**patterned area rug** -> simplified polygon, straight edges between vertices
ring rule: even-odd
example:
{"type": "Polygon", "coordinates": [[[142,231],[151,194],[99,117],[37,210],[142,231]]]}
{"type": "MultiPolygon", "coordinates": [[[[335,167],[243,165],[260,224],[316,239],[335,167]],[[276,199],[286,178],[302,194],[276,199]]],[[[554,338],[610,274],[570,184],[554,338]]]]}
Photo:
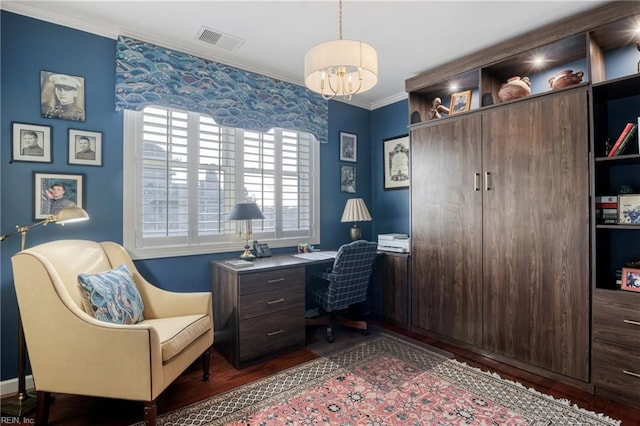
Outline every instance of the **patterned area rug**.
{"type": "Polygon", "coordinates": [[[159,417],[158,425],[202,426],[210,425],[414,425],[619,425],[619,422],[599,414],[577,408],[567,401],[554,399],[516,383],[504,380],[493,374],[486,373],[427,349],[422,345],[381,332],[356,345],[328,353],[322,357],[280,373],[159,417]]]}

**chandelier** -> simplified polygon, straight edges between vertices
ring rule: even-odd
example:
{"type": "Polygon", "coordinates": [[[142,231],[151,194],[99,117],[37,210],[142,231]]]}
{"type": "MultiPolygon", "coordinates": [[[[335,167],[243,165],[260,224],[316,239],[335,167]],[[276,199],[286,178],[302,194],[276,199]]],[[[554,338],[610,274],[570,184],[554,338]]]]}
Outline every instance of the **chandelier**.
{"type": "Polygon", "coordinates": [[[342,0],[339,0],[339,39],[319,44],[311,48],[305,55],[304,66],[305,84],[307,88],[322,95],[323,99],[332,99],[337,96],[342,96],[346,101],[350,100],[354,94],[363,92],[372,88],[377,82],[378,67],[377,54],[374,48],[364,42],[353,40],[343,40],[342,25],[342,0]]]}

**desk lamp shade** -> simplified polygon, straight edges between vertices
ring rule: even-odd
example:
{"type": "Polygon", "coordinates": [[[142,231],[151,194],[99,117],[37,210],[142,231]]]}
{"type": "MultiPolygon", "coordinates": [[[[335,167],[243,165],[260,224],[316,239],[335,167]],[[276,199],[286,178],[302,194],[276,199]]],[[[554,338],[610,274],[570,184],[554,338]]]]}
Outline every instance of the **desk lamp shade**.
{"type": "Polygon", "coordinates": [[[249,243],[252,233],[252,220],[263,219],[265,218],[256,203],[237,203],[232,209],[228,217],[228,220],[245,220],[245,227],[244,231],[240,230],[239,233],[240,238],[245,240],[244,251],[240,257],[243,259],[253,259],[255,256],[251,253],[249,243]]]}
{"type": "Polygon", "coordinates": [[[353,226],[350,230],[350,237],[353,242],[362,238],[362,230],[357,226],[357,222],[366,221],[371,221],[372,218],[363,199],[361,198],[351,198],[353,199],[348,199],[340,222],[354,222],[353,226]]]}

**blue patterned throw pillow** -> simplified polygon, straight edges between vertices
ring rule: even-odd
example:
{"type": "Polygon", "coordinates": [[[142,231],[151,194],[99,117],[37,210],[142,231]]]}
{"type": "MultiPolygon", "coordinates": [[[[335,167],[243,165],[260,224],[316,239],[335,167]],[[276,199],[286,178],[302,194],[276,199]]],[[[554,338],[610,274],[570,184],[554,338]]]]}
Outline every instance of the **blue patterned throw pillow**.
{"type": "Polygon", "coordinates": [[[119,324],[135,324],[143,320],[143,302],[128,268],[123,264],[111,270],[95,274],[78,274],[78,280],[86,301],[85,308],[99,320],[119,324]]]}

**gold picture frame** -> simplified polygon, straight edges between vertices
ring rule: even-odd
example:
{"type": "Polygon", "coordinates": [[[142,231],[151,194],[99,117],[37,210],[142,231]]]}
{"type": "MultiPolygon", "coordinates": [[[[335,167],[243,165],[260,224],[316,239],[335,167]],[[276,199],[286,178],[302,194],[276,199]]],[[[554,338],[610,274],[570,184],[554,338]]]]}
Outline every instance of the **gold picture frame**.
{"type": "Polygon", "coordinates": [[[470,109],[472,93],[472,90],[465,90],[467,91],[456,92],[451,95],[451,100],[449,109],[450,111],[449,113],[450,115],[462,112],[469,111],[470,109]]]}

